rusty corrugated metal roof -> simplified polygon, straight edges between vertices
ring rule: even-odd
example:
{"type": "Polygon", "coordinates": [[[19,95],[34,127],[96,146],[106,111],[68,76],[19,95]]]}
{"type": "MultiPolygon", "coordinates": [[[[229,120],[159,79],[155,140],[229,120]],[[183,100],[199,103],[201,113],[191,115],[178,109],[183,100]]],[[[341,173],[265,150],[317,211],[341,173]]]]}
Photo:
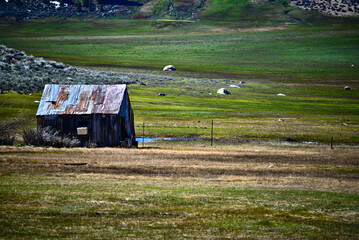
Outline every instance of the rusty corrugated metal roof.
{"type": "Polygon", "coordinates": [[[71,115],[94,114],[118,114],[120,110],[121,105],[126,88],[126,84],[112,85],[64,85],[46,84],[42,96],[36,116],[51,115],[71,115]]]}

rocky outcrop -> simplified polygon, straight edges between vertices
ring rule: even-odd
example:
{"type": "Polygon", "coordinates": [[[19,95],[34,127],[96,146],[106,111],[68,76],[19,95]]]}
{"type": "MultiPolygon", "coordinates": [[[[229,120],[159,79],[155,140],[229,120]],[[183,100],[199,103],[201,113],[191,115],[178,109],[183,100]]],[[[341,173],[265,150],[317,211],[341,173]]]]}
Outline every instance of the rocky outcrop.
{"type": "Polygon", "coordinates": [[[91,12],[86,8],[82,8],[80,12],[74,4],[65,4],[64,6],[60,6],[53,1],[31,0],[33,1],[20,0],[20,3],[16,4],[14,0],[9,0],[8,2],[4,1],[0,1],[0,18],[9,17],[13,17],[19,20],[35,19],[51,17],[69,17],[78,16],[82,17],[93,16],[107,17],[118,16],[120,15],[125,17],[130,16],[135,12],[126,6],[122,5],[103,5],[102,7],[98,4],[93,4],[93,8],[91,12]]]}
{"type": "MultiPolygon", "coordinates": [[[[98,1],[93,0],[93,7],[91,11],[84,7],[78,12],[75,4],[69,4],[75,2],[72,0],[63,0],[69,3],[63,6],[56,4],[49,0],[0,0],[0,18],[9,17],[13,17],[19,20],[36,19],[50,17],[69,17],[78,16],[82,17],[93,16],[101,17],[120,16],[124,18],[150,18],[155,17],[160,18],[165,17],[169,17],[177,19],[198,20],[201,11],[206,8],[214,1],[202,0],[146,0],[138,1],[134,0],[128,1],[124,1],[117,0],[119,5],[111,5],[107,3],[117,4],[115,0],[107,0],[105,5],[98,4],[98,1]]],[[[261,4],[264,2],[277,4],[287,6],[289,2],[291,6],[298,7],[307,10],[314,10],[328,15],[337,16],[359,16],[359,1],[355,0],[290,0],[286,1],[282,0],[251,0],[255,4],[261,4]]]]}
{"type": "Polygon", "coordinates": [[[0,88],[1,92],[12,90],[20,92],[24,92],[28,91],[32,92],[41,91],[44,85],[53,83],[56,84],[60,83],[65,84],[111,84],[124,83],[129,84],[137,82],[136,76],[132,76],[115,72],[110,72],[90,70],[74,67],[63,64],[63,63],[27,55],[23,52],[0,45],[0,88]]]}
{"type": "MultiPolygon", "coordinates": [[[[332,16],[359,16],[359,0],[288,0],[291,6],[298,7],[305,10],[311,10],[316,11],[332,16]]],[[[277,1],[282,3],[285,1],[277,0],[251,0],[256,3],[267,2],[273,2],[277,1]]]]}
{"type": "Polygon", "coordinates": [[[337,16],[359,16],[359,1],[355,0],[309,0],[311,1],[305,0],[292,0],[290,5],[294,6],[307,10],[313,10],[321,12],[328,15],[337,16]]]}

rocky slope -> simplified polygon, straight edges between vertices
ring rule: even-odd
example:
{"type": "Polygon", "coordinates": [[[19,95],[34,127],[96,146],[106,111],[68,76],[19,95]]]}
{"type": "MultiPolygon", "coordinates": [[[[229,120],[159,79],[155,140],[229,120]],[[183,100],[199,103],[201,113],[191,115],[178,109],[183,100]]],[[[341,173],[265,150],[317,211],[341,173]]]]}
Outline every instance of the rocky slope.
{"type": "Polygon", "coordinates": [[[321,12],[328,15],[337,16],[359,16],[359,1],[355,0],[313,0],[309,1],[305,0],[294,0],[296,1],[291,0],[291,5],[294,6],[307,10],[313,10],[321,12]]]}
{"type": "MultiPolygon", "coordinates": [[[[184,78],[182,77],[171,76],[171,74],[165,75],[144,74],[104,71],[90,70],[77,67],[73,67],[62,63],[37,57],[27,55],[23,52],[0,45],[0,93],[4,93],[11,90],[21,93],[42,91],[45,84],[133,84],[138,83],[143,85],[156,86],[161,86],[177,82],[183,82],[184,78]]],[[[209,86],[214,87],[225,86],[236,83],[230,80],[188,79],[191,85],[209,86]]],[[[159,66],[160,71],[164,66],[159,66]]]]}
{"type": "MultiPolygon", "coordinates": [[[[19,20],[34,19],[48,17],[96,16],[101,17],[116,16],[120,16],[124,18],[137,18],[141,19],[171,17],[169,18],[194,20],[202,18],[206,18],[206,11],[215,9],[225,19],[226,15],[240,14],[236,12],[233,13],[233,9],[244,8],[244,11],[252,11],[256,8],[268,8],[262,3],[275,4],[280,10],[284,6],[298,7],[305,10],[314,10],[332,16],[359,16],[359,0],[254,0],[223,1],[217,0],[132,0],[128,1],[122,0],[106,0],[106,4],[101,6],[97,0],[92,0],[93,4],[92,11],[88,11],[88,8],[82,8],[82,11],[77,11],[77,7],[73,4],[76,0],[66,0],[69,4],[59,7],[58,2],[46,0],[0,0],[0,18],[9,17],[13,17],[19,20]],[[252,5],[246,10],[245,7],[249,5],[252,5]]],[[[241,12],[242,15],[246,15],[245,12],[241,12]]],[[[238,15],[238,20],[242,19],[238,15]]]]}
{"type": "Polygon", "coordinates": [[[0,91],[4,92],[12,89],[19,92],[26,91],[38,91],[42,90],[44,85],[49,83],[80,84],[92,83],[93,84],[99,83],[104,84],[126,83],[128,84],[137,82],[136,75],[125,74],[113,72],[108,72],[88,70],[69,66],[59,62],[45,60],[41,58],[26,55],[25,53],[17,50],[0,45],[0,91]]]}
{"type": "Polygon", "coordinates": [[[82,17],[95,16],[99,17],[122,16],[129,16],[133,14],[133,10],[129,7],[124,5],[105,5],[93,4],[92,11],[88,11],[88,8],[83,7],[80,12],[72,1],[71,1],[63,6],[59,6],[59,1],[53,1],[33,0],[29,1],[25,0],[18,0],[18,3],[14,0],[8,0],[8,2],[0,0],[0,18],[11,17],[17,18],[18,20],[35,19],[50,17],[69,17],[78,16],[82,17]]]}
{"type": "Polygon", "coordinates": [[[168,82],[177,78],[176,77],[145,74],[127,73],[91,70],[66,65],[60,62],[45,60],[41,58],[26,55],[25,53],[2,45],[0,45],[0,92],[5,92],[10,90],[14,90],[18,92],[34,92],[41,91],[45,84],[124,84],[129,84],[147,82],[156,83],[165,81],[168,82]]]}
{"type": "Polygon", "coordinates": [[[231,7],[242,6],[257,4],[258,9],[259,8],[263,7],[262,3],[277,4],[278,8],[291,6],[301,8],[305,10],[312,10],[333,16],[359,16],[359,0],[239,0],[236,2],[231,1],[197,0],[148,0],[137,12],[135,15],[136,18],[147,18],[155,16],[170,16],[182,19],[194,19],[198,18],[200,12],[205,12],[209,9],[212,9],[214,5],[219,5],[218,13],[224,16],[227,14],[220,11],[227,8],[227,11],[231,11],[231,7]],[[229,4],[232,6],[228,8],[229,4]]]}

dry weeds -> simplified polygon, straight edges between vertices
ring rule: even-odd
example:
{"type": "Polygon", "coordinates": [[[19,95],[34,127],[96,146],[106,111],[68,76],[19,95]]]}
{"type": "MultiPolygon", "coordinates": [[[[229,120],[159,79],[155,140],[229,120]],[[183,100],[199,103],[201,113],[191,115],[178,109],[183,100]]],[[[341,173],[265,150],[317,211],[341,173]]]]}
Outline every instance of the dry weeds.
{"type": "Polygon", "coordinates": [[[108,148],[83,149],[85,148],[65,149],[21,147],[0,147],[0,170],[2,174],[52,173],[83,178],[116,178],[152,180],[185,180],[180,184],[196,184],[212,186],[220,184],[242,188],[278,189],[301,189],[359,193],[359,149],[353,148],[345,148],[329,150],[320,146],[308,149],[302,147],[294,148],[283,148],[264,146],[243,145],[236,147],[169,147],[163,146],[155,148],[130,149],[108,148]],[[81,163],[86,165],[70,165],[81,163]]]}

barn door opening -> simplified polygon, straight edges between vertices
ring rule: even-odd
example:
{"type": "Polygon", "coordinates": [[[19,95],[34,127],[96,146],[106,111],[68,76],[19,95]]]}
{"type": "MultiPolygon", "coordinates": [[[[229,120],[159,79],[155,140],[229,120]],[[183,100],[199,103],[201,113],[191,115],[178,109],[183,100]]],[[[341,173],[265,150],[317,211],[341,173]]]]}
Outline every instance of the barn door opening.
{"type": "Polygon", "coordinates": [[[126,126],[126,122],[124,117],[120,117],[120,127],[121,125],[120,129],[121,141],[125,141],[128,137],[128,132],[126,126]]]}

